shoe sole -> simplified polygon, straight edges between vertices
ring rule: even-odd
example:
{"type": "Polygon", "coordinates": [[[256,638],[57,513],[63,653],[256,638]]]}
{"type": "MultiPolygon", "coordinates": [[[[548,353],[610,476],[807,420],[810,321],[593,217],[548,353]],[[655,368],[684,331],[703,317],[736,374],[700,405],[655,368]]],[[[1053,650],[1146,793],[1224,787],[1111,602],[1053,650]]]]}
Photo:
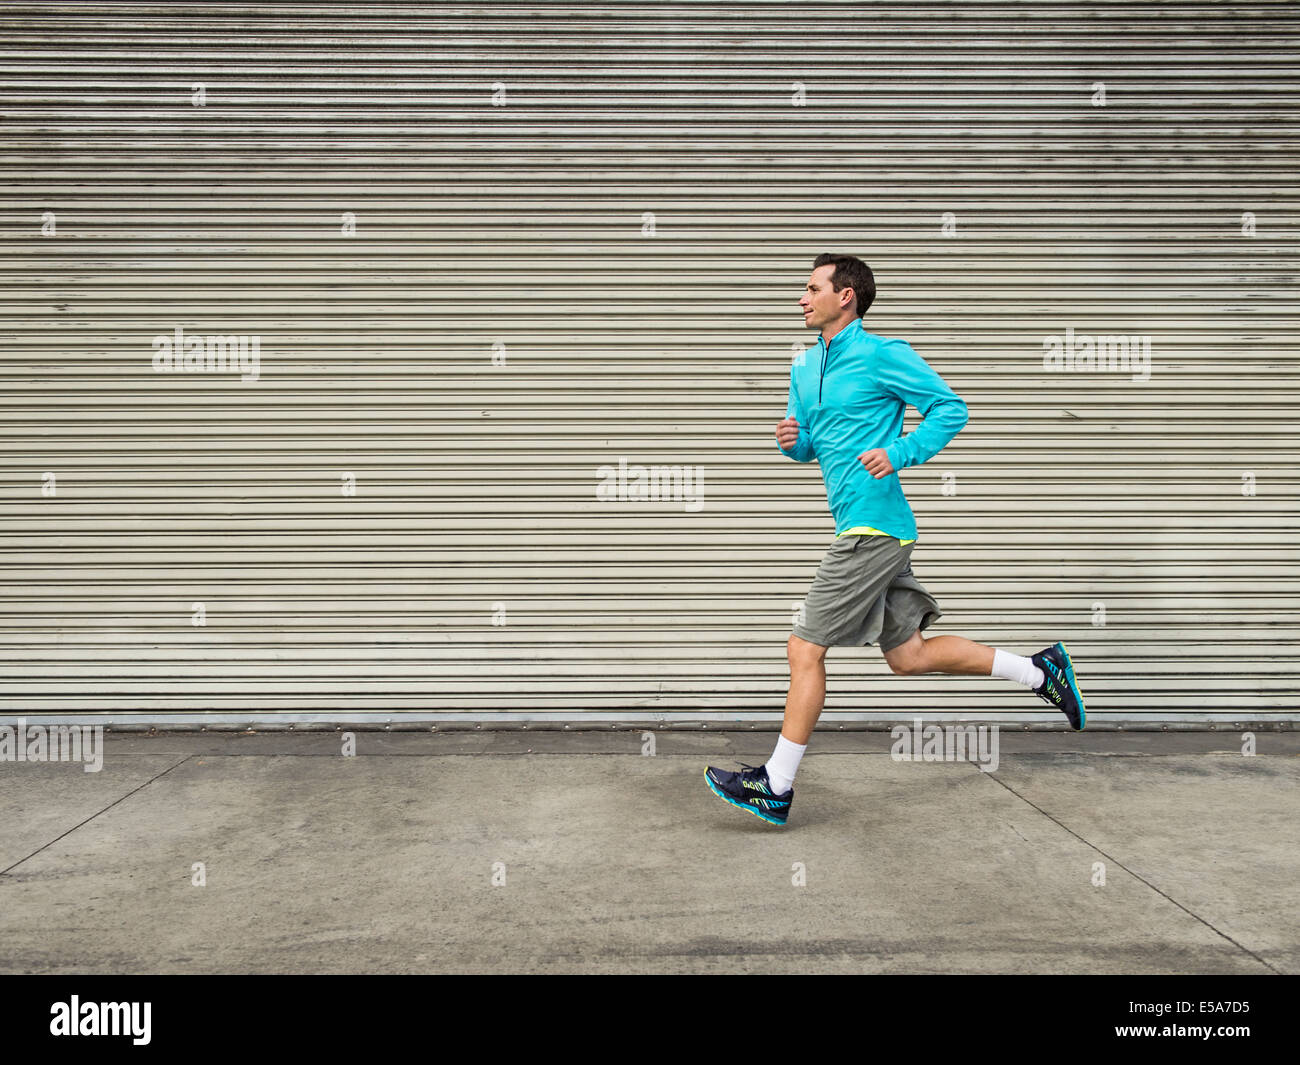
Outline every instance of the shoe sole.
{"type": "Polygon", "coordinates": [[[715,795],[732,805],[748,812],[758,817],[767,823],[773,824],[781,827],[785,827],[786,821],[777,820],[761,812],[754,807],[737,801],[718,788],[711,779],[706,768],[704,777],[709,788],[715,795]]]}
{"type": "Polygon", "coordinates": [[[1076,731],[1082,731],[1086,726],[1086,707],[1081,692],[1078,687],[1070,655],[1064,643],[1057,643],[1064,655],[1066,678],[1078,705],[1080,722],[1076,731]]]}

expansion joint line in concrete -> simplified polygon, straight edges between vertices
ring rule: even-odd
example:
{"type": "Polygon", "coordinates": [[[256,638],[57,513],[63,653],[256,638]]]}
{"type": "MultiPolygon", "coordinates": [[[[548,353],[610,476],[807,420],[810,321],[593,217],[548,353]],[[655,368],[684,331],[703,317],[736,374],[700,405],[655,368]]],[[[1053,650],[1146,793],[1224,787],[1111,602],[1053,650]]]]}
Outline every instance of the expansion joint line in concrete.
{"type": "Polygon", "coordinates": [[[1089,848],[1126,872],[1136,880],[1197,921],[1272,972],[1280,975],[1280,971],[1258,954],[1213,925],[1117,859],[1088,840],[1024,796],[994,774],[980,771],[980,775],[992,778],[995,782],[1089,848]]]}
{"type": "Polygon", "coordinates": [[[91,815],[41,846],[31,853],[4,869],[0,871],[0,876],[6,875],[28,860],[112,808],[156,781],[194,756],[190,754],[160,772],[134,789],[121,796],[116,800],[91,815]]]}

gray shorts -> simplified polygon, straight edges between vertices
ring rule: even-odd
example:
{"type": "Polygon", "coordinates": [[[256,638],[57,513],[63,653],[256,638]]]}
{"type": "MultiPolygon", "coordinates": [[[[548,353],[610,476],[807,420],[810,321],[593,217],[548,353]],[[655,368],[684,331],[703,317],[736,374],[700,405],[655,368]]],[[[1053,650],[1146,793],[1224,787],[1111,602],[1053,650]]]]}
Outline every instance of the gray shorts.
{"type": "Polygon", "coordinates": [[[885,652],[907,641],[916,630],[926,628],[942,614],[936,601],[914,577],[909,563],[913,544],[903,546],[896,537],[881,535],[851,535],[837,538],[824,556],[804,603],[804,621],[793,626],[795,636],[821,646],[862,646],[876,643],[885,652]]]}

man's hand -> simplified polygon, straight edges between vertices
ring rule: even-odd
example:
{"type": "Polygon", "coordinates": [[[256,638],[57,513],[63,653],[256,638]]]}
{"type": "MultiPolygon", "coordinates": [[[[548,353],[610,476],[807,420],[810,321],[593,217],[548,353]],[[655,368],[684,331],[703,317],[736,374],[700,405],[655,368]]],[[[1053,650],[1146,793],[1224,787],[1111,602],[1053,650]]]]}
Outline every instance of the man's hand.
{"type": "Polygon", "coordinates": [[[775,433],[779,446],[786,451],[793,449],[797,442],[799,433],[799,426],[797,420],[792,417],[788,417],[778,424],[775,433]]]}
{"type": "Polygon", "coordinates": [[[866,451],[860,455],[859,459],[868,471],[877,479],[884,477],[895,472],[884,448],[877,448],[866,451]]]}

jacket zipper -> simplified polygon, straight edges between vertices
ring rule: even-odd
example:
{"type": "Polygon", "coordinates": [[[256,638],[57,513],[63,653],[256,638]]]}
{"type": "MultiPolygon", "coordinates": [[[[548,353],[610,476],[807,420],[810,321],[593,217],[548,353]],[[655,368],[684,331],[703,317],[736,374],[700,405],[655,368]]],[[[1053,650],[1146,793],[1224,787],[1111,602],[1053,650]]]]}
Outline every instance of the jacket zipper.
{"type": "Polygon", "coordinates": [[[823,338],[819,338],[823,346],[823,355],[821,365],[821,375],[819,381],[819,395],[818,404],[820,408],[822,401],[822,388],[824,381],[824,377],[829,346],[823,338]]]}

